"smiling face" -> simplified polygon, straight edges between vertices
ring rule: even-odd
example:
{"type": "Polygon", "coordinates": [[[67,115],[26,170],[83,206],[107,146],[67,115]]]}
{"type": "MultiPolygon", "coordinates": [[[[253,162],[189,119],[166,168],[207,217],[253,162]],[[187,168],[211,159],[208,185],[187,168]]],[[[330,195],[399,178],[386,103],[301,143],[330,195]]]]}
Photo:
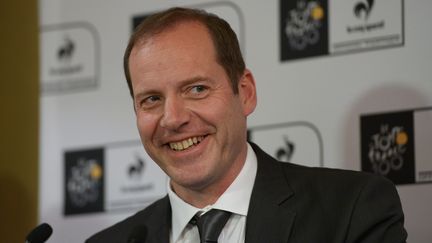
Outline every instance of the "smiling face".
{"type": "Polygon", "coordinates": [[[245,161],[247,149],[246,140],[246,117],[254,110],[256,103],[255,83],[251,73],[247,69],[239,80],[239,94],[234,94],[228,77],[222,66],[217,63],[215,49],[206,28],[201,23],[188,21],[177,25],[138,44],[133,48],[129,61],[138,129],[146,151],[171,179],[171,184],[176,193],[185,197],[188,191],[206,191],[221,194],[230,185],[241,169],[245,161]]]}

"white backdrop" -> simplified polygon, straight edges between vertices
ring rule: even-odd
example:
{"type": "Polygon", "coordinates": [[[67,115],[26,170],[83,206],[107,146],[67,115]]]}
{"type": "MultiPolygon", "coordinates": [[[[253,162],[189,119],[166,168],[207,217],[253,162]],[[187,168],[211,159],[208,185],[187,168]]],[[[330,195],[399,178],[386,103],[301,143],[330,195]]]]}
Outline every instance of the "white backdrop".
{"type": "MultiPolygon", "coordinates": [[[[309,165],[361,170],[361,146],[360,115],[432,107],[432,47],[432,30],[429,26],[432,2],[425,0],[398,1],[390,0],[376,0],[368,20],[359,23],[385,20],[386,31],[399,33],[403,37],[394,46],[369,48],[342,54],[329,45],[330,53],[315,57],[286,61],[280,60],[280,1],[239,0],[235,1],[165,1],[63,0],[40,0],[41,54],[41,111],[40,192],[39,209],[40,221],[51,223],[55,232],[49,242],[81,242],[93,233],[133,213],[156,198],[164,195],[166,178],[151,161],[140,146],[133,110],[122,68],[122,58],[132,26],[132,18],[176,5],[200,7],[219,14],[232,24],[239,37],[247,64],[255,76],[258,92],[258,108],[249,120],[251,139],[267,148],[269,152],[285,142],[295,146],[295,150],[281,149],[293,162],[309,165]],[[102,207],[82,213],[66,210],[66,198],[70,190],[80,192],[69,200],[93,200],[84,189],[101,190],[102,207]],[[65,171],[68,158],[73,155],[93,165],[85,175],[85,166],[79,162],[69,165],[76,173],[65,171]],[[87,178],[93,184],[69,185],[66,177],[87,178]],[[102,148],[103,157],[91,158],[83,152],[102,148]],[[278,134],[286,134],[277,145],[272,138],[278,134]],[[145,172],[135,178],[132,169],[145,172]]],[[[397,185],[403,205],[410,242],[431,242],[432,206],[432,183],[397,185]]],[[[350,9],[360,3],[366,4],[367,0],[328,0],[329,44],[344,40],[342,20],[355,20],[350,9]]],[[[426,159],[422,162],[426,168],[431,168],[431,135],[417,141],[417,154],[426,159]]],[[[423,122],[422,129],[418,134],[431,134],[431,123],[423,122]]],[[[372,37],[358,33],[355,38],[372,37]]],[[[430,116],[424,121],[432,121],[430,116]]]]}

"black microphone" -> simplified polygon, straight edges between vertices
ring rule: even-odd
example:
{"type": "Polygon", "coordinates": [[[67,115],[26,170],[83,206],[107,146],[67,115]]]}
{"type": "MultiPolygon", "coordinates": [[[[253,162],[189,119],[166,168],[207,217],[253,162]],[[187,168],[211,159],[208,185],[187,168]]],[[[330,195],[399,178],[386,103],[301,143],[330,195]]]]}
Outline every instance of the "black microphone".
{"type": "Polygon", "coordinates": [[[41,224],[35,228],[27,235],[25,243],[42,243],[46,241],[51,235],[53,230],[52,231],[52,227],[49,224],[45,223],[43,223],[41,224]]]}
{"type": "Polygon", "coordinates": [[[139,225],[132,229],[132,230],[128,238],[127,243],[145,243],[145,242],[147,235],[147,227],[143,225],[139,225]]]}

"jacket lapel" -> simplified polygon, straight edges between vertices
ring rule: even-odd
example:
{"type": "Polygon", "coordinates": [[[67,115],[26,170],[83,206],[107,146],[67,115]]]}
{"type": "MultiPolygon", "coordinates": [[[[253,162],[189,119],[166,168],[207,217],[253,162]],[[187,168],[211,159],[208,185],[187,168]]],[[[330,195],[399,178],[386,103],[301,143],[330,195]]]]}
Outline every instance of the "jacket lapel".
{"type": "Polygon", "coordinates": [[[171,208],[168,196],[165,196],[160,202],[160,203],[154,210],[151,216],[145,219],[145,225],[147,226],[148,234],[148,238],[146,239],[146,243],[154,243],[169,242],[170,229],[171,225],[171,208]]]}
{"type": "Polygon", "coordinates": [[[251,197],[246,225],[246,237],[245,242],[252,243],[270,242],[274,243],[279,242],[288,242],[289,237],[295,218],[295,212],[290,209],[287,202],[294,194],[286,180],[282,168],[278,162],[264,152],[254,144],[251,143],[254,150],[257,156],[258,164],[257,175],[251,197]]]}

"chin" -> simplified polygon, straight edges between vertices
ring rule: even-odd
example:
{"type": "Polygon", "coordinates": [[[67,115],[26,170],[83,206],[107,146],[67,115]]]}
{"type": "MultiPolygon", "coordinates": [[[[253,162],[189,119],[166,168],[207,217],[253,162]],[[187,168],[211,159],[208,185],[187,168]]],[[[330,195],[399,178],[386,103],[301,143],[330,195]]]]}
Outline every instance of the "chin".
{"type": "Polygon", "coordinates": [[[185,175],[180,177],[174,178],[175,177],[170,177],[173,182],[179,186],[189,189],[198,190],[200,190],[206,187],[209,183],[209,179],[208,178],[198,177],[200,178],[194,177],[196,178],[191,178],[190,175],[185,175]]]}

